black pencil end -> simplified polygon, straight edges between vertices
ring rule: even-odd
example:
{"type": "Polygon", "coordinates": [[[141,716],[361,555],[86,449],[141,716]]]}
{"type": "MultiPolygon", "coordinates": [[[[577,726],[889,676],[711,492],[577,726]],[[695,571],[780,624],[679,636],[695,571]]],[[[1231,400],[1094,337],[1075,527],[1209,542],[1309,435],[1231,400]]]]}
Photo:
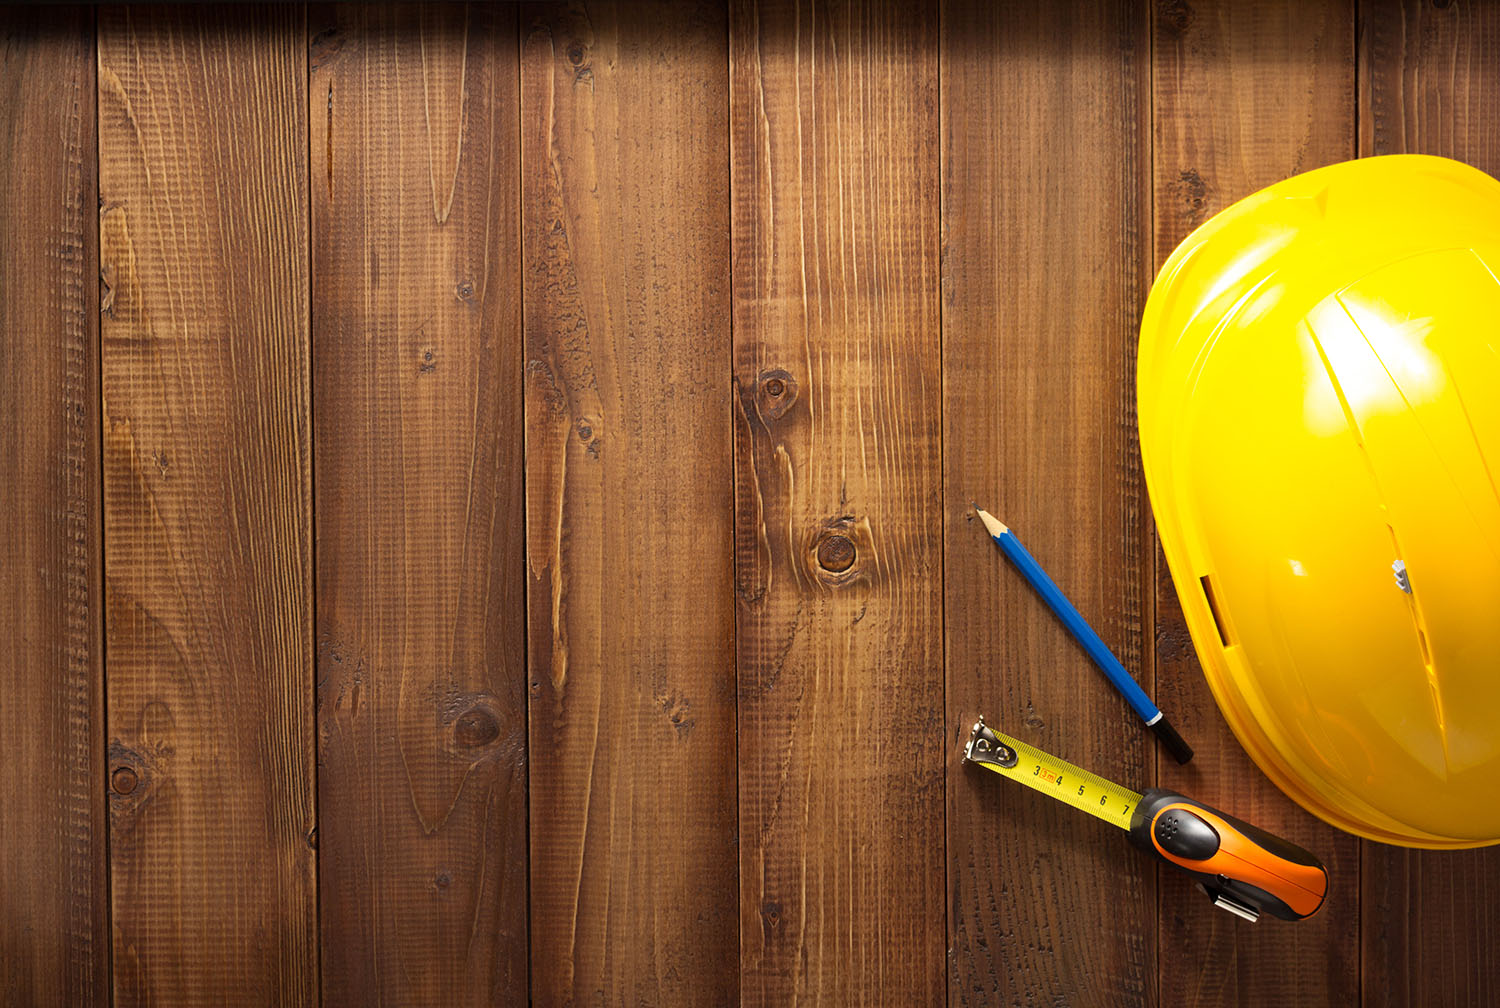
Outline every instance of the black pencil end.
{"type": "Polygon", "coordinates": [[[1171,754],[1178,764],[1186,764],[1192,759],[1193,750],[1169,723],[1163,715],[1149,726],[1159,739],[1166,750],[1171,754]]]}

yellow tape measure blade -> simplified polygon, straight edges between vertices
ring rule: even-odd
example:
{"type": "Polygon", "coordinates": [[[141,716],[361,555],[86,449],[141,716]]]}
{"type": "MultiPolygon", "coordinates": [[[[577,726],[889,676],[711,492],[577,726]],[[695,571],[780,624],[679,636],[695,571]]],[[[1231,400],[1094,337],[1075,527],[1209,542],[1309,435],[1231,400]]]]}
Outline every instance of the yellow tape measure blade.
{"type": "Polygon", "coordinates": [[[1141,801],[1141,795],[986,726],[982,719],[975,726],[965,752],[965,760],[973,762],[1125,830],[1129,831],[1132,814],[1141,801]]]}

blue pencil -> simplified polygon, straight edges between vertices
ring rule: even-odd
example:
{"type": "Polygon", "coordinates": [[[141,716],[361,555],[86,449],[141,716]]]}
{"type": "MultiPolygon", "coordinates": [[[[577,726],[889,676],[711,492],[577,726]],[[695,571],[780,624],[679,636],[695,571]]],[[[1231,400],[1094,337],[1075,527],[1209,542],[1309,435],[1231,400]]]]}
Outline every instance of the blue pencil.
{"type": "Polygon", "coordinates": [[[1052,610],[1099,668],[1104,673],[1180,764],[1186,764],[1194,753],[1107,646],[1005,524],[976,505],[975,509],[992,538],[1052,610]]]}

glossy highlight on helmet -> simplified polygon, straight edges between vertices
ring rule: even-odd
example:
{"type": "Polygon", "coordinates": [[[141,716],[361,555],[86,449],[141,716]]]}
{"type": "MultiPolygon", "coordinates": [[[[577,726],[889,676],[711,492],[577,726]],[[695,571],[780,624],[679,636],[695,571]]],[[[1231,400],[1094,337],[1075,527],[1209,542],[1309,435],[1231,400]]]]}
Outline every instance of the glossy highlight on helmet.
{"type": "Polygon", "coordinates": [[[1308,810],[1344,831],[1413,848],[1464,848],[1500,843],[1500,403],[1500,183],[1470,166],[1438,157],[1399,155],[1334,164],[1278,183],[1228,208],[1190,235],[1164,264],[1145,307],[1137,365],[1142,461],[1161,541],[1207,681],[1232,731],[1268,777],[1308,810]]]}

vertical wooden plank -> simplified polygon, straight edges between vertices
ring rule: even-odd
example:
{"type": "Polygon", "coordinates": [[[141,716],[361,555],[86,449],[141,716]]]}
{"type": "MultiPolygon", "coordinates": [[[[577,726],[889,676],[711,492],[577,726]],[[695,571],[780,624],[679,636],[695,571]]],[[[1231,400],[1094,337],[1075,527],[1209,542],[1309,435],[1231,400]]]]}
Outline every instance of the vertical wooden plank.
{"type": "MultiPolygon", "coordinates": [[[[1486,3],[1431,3],[1366,0],[1360,4],[1360,154],[1425,153],[1457,158],[1500,177],[1500,6],[1486,3]]],[[[1404,849],[1367,841],[1362,844],[1363,1003],[1373,1006],[1500,1003],[1500,953],[1494,940],[1500,902],[1500,847],[1460,852],[1429,852],[1404,849]]]]}
{"type": "Polygon", "coordinates": [[[1360,0],[1360,156],[1400,153],[1425,153],[1460,159],[1493,174],[1500,173],[1500,57],[1500,8],[1492,3],[1453,0],[1360,0]]]}
{"type": "MultiPolygon", "coordinates": [[[[1158,266],[1193,229],[1229,204],[1287,176],[1352,157],[1354,144],[1353,9],[1350,1],[1246,3],[1227,0],[1187,4],[1157,0],[1153,24],[1155,256],[1158,266]]],[[[1300,844],[1323,859],[1331,875],[1331,897],[1315,919],[1289,927],[1274,921],[1252,927],[1212,907],[1181,872],[1161,872],[1160,988],[1186,1003],[1349,1004],[1358,998],[1358,841],[1310,816],[1270,784],[1240,747],[1217,710],[1199,665],[1164,561],[1158,552],[1156,640],[1159,702],[1196,746],[1196,758],[1185,767],[1161,760],[1160,785],[1182,791],[1300,844]]]]}
{"type": "Polygon", "coordinates": [[[101,628],[97,286],[94,18],[87,8],[0,10],[0,376],[0,572],[0,683],[0,738],[5,739],[5,772],[0,777],[0,819],[6,839],[0,849],[0,1004],[107,1004],[108,986],[101,628]]]}
{"type": "Polygon", "coordinates": [[[99,12],[100,181],[109,755],[112,781],[110,842],[115,997],[118,1004],[258,1003],[298,1005],[316,1001],[308,388],[307,155],[305,25],[300,8],[106,8],[99,12]]]}
{"type": "Polygon", "coordinates": [[[1500,903],[1500,859],[1495,848],[1447,852],[1418,851],[1364,841],[1362,855],[1362,1004],[1379,1008],[1418,1005],[1492,1005],[1500,1002],[1500,947],[1496,946],[1497,907],[1500,903]]]}
{"type": "Polygon", "coordinates": [[[938,23],[936,3],[798,3],[734,0],[730,24],[736,420],[736,569],[739,625],[741,913],[745,1005],[821,1003],[936,1004],[944,999],[941,463],[938,272],[938,23]]]}
{"type": "Polygon", "coordinates": [[[1150,544],[1136,438],[1134,365],[1137,325],[1148,276],[1144,237],[1149,230],[1149,49],[1145,5],[1081,1],[1041,6],[948,0],[943,10],[943,322],[949,775],[950,1004],[1155,1003],[1156,946],[1154,870],[1118,832],[1056,802],[957,763],[957,750],[979,713],[1007,732],[1138,790],[1150,781],[1155,743],[1129,708],[971,517],[974,498],[1011,524],[1125,663],[1151,689],[1141,626],[1149,618],[1150,544]]]}
{"type": "Polygon", "coordinates": [[[738,995],[738,949],[735,930],[735,723],[733,647],[725,20],[717,4],[646,3],[528,7],[524,13],[521,90],[529,602],[533,997],[536,1004],[734,1004],[738,995]]]}
{"type": "Polygon", "coordinates": [[[524,615],[519,206],[518,42],[514,7],[339,7],[315,8],[309,24],[313,232],[313,399],[315,411],[319,755],[319,848],[324,996],[333,1004],[467,1005],[524,1003],[527,996],[524,615]]]}

